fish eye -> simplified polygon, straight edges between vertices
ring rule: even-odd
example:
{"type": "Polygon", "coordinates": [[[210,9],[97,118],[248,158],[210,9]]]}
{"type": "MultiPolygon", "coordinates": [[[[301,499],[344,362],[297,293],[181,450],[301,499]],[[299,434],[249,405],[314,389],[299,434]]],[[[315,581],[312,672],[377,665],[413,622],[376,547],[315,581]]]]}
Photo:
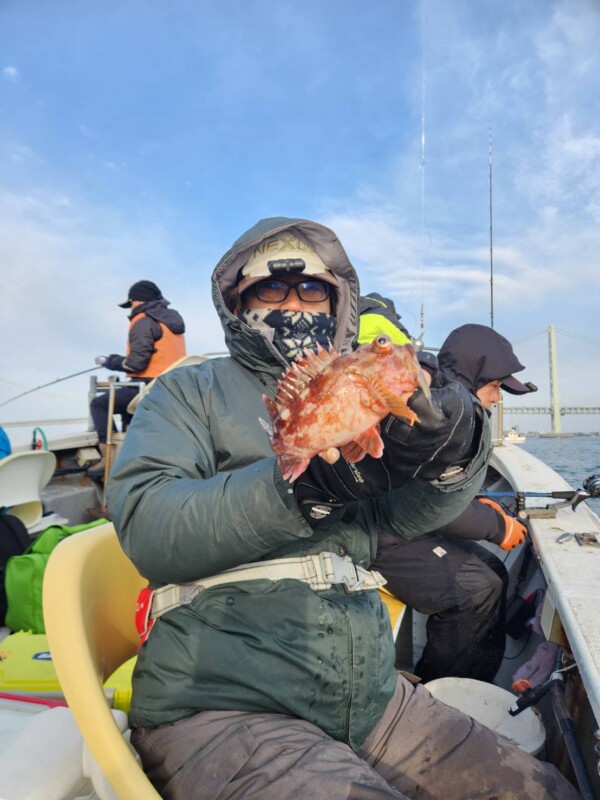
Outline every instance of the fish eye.
{"type": "Polygon", "coordinates": [[[376,343],[380,346],[385,346],[390,341],[388,337],[383,335],[381,336],[380,336],[376,339],[376,343]]]}

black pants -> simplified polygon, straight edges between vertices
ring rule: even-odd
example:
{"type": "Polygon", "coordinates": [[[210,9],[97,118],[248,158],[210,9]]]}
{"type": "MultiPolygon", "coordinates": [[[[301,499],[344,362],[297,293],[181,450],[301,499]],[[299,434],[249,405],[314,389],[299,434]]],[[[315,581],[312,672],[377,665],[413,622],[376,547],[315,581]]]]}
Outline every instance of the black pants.
{"type": "Polygon", "coordinates": [[[408,541],[380,533],[376,560],[373,567],[388,580],[387,589],[410,607],[429,616],[427,624],[427,643],[414,671],[424,682],[442,677],[467,677],[485,681],[492,681],[501,663],[505,645],[505,611],[508,574],[501,560],[474,542],[453,539],[433,534],[408,541]]]}
{"type": "MultiPolygon", "coordinates": [[[[107,438],[108,422],[109,392],[97,395],[91,402],[90,407],[90,411],[95,429],[98,434],[99,442],[106,443],[107,438]]],[[[121,415],[122,423],[122,430],[125,431],[133,416],[127,413],[127,407],[131,401],[139,392],[139,386],[123,386],[115,390],[114,413],[121,415]]],[[[113,431],[117,429],[114,420],[112,420],[113,431]]]]}

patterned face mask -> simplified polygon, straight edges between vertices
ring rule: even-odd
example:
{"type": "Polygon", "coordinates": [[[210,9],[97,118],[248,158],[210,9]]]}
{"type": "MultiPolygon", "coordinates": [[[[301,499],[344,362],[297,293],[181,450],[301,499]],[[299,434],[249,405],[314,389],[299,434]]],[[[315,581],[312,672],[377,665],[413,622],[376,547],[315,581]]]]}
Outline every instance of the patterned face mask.
{"type": "Polygon", "coordinates": [[[331,314],[263,308],[242,310],[239,315],[240,320],[252,328],[260,330],[271,329],[275,330],[274,343],[278,349],[288,360],[293,361],[302,356],[305,350],[315,350],[317,343],[326,348],[333,339],[336,328],[336,319],[331,314]]]}

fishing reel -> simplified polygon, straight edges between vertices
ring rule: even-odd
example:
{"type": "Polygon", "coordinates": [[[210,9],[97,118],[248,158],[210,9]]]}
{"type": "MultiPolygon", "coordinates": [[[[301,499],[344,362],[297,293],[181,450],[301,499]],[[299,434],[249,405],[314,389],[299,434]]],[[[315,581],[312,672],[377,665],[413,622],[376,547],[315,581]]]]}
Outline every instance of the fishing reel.
{"type": "Polygon", "coordinates": [[[583,482],[582,489],[589,494],[590,498],[596,498],[600,497],[600,474],[596,474],[587,477],[583,482]]]}
{"type": "Polygon", "coordinates": [[[559,509],[569,507],[575,512],[580,503],[590,499],[600,498],[600,474],[595,474],[587,477],[584,481],[581,489],[573,490],[565,490],[546,492],[529,492],[525,491],[509,492],[482,492],[479,496],[488,497],[493,499],[500,498],[513,498],[515,505],[515,516],[523,520],[534,518],[554,518],[559,509]],[[541,498],[544,497],[560,501],[541,507],[535,507],[527,506],[526,502],[527,498],[541,498]]]}
{"type": "MultiPolygon", "coordinates": [[[[516,499],[518,508],[521,512],[517,516],[526,517],[534,517],[555,516],[557,510],[561,508],[570,507],[574,512],[581,503],[590,499],[600,497],[600,474],[595,474],[587,477],[584,481],[581,489],[551,492],[544,495],[562,501],[554,504],[547,505],[545,509],[525,508],[524,497],[536,494],[534,493],[516,493],[521,494],[521,498],[516,499]]],[[[541,493],[537,496],[543,496],[541,493]]]]}

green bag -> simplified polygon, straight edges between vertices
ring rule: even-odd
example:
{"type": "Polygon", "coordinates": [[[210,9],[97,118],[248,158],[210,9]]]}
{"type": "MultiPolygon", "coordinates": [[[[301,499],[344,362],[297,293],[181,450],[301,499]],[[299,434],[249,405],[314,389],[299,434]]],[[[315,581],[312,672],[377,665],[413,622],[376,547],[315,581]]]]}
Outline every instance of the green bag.
{"type": "Polygon", "coordinates": [[[5,587],[8,605],[4,624],[13,631],[30,631],[36,634],[45,634],[45,628],[43,616],[42,590],[45,568],[51,553],[61,540],[74,533],[93,528],[109,521],[103,518],[90,523],[71,527],[56,525],[50,527],[41,533],[27,549],[24,554],[11,557],[7,562],[5,578],[5,587]]]}

